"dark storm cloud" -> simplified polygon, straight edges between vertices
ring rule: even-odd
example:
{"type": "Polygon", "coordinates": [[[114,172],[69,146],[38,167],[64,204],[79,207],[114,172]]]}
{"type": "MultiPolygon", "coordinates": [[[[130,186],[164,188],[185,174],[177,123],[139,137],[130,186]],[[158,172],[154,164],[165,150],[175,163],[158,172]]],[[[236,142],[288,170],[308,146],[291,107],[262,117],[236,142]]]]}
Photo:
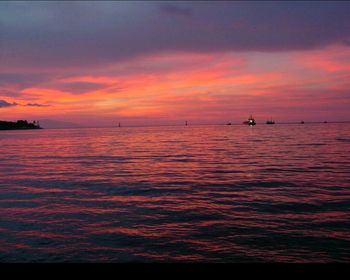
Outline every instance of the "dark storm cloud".
{"type": "Polygon", "coordinates": [[[96,66],[165,51],[213,52],[222,51],[284,51],[316,48],[335,43],[347,45],[350,39],[350,3],[346,1],[334,2],[271,1],[221,2],[217,1],[201,2],[197,1],[189,2],[139,2],[127,1],[103,2],[99,1],[93,2],[64,1],[56,2],[28,1],[30,2],[0,2],[0,67],[36,67],[65,67],[96,66]]]}

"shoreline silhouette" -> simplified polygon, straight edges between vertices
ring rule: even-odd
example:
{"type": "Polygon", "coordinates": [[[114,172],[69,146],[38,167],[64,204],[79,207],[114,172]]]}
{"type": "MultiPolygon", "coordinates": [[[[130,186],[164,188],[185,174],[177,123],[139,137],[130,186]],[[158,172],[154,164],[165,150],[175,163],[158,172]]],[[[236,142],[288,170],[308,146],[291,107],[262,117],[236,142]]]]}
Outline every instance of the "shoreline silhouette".
{"type": "Polygon", "coordinates": [[[38,121],[34,121],[31,123],[26,120],[18,120],[17,122],[1,121],[0,122],[0,130],[16,130],[33,129],[42,129],[38,121]]]}

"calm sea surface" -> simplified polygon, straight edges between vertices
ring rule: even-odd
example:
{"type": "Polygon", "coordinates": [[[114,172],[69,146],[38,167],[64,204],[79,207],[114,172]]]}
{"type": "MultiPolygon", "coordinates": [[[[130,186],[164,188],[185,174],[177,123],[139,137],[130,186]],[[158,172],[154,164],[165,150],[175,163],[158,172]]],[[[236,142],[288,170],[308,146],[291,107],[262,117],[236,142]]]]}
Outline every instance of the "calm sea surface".
{"type": "Polygon", "coordinates": [[[235,126],[208,126],[90,129],[50,129],[38,131],[0,131],[0,262],[152,262],[156,261],[197,262],[311,262],[350,261],[350,124],[329,124],[235,126]]]}

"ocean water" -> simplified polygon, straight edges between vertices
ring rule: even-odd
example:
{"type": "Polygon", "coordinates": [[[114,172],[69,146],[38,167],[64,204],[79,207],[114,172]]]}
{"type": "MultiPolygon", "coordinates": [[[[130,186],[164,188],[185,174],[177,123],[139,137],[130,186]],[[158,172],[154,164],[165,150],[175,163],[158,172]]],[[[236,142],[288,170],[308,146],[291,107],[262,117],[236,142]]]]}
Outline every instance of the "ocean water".
{"type": "Polygon", "coordinates": [[[94,129],[49,129],[37,131],[0,131],[0,262],[350,262],[350,124],[325,124],[234,126],[207,126],[94,129]]]}

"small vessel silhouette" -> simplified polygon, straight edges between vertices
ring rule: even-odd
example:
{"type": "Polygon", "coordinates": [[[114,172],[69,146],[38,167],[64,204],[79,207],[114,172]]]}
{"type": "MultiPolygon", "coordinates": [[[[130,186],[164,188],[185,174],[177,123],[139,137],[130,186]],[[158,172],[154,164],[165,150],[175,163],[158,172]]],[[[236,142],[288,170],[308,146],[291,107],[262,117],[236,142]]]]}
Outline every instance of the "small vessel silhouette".
{"type": "Polygon", "coordinates": [[[267,119],[266,124],[275,124],[275,121],[271,119],[269,120],[268,121],[267,119]]]}
{"type": "Polygon", "coordinates": [[[251,114],[247,121],[244,121],[243,124],[246,124],[252,126],[256,125],[256,121],[255,120],[252,116],[251,114]]]}
{"type": "Polygon", "coordinates": [[[306,122],[302,121],[299,123],[303,124],[306,122]]]}
{"type": "Polygon", "coordinates": [[[232,125],[231,122],[229,122],[225,125],[232,125]]]}

